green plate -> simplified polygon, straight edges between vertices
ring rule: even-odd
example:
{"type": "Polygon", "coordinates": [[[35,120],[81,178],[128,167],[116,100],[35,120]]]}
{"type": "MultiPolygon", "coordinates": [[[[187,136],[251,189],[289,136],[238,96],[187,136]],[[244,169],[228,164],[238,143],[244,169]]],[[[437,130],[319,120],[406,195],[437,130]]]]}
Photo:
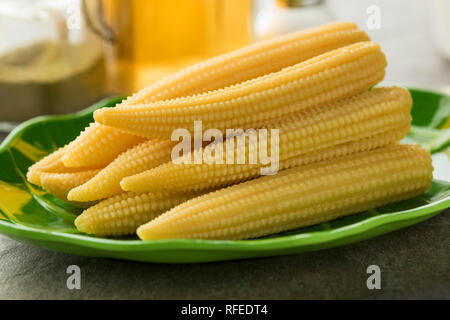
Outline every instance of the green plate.
{"type": "Polygon", "coordinates": [[[450,207],[450,167],[449,163],[450,151],[450,96],[423,90],[411,89],[414,101],[413,113],[413,129],[406,141],[420,143],[434,153],[435,179],[431,189],[425,194],[416,198],[311,227],[283,233],[261,239],[242,241],[166,240],[143,242],[135,238],[119,239],[105,239],[81,234],[74,228],[73,221],[80,210],[57,199],[27,182],[25,176],[28,167],[46,154],[74,139],[78,134],[92,119],[92,111],[101,107],[115,105],[121,98],[112,98],[101,102],[82,112],[73,115],[41,117],[28,121],[20,126],[9,135],[0,147],[0,232],[12,238],[41,247],[62,252],[90,256],[115,258],[149,262],[182,263],[204,262],[290,254],[334,247],[366,239],[418,223],[435,215],[450,207]]]}

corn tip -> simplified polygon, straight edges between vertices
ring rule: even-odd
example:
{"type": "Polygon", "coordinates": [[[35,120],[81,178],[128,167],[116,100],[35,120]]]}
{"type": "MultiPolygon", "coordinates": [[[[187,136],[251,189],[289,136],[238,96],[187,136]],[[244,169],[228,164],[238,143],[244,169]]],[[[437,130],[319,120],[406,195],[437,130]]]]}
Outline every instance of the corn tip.
{"type": "Polygon", "coordinates": [[[120,183],[120,187],[121,187],[123,191],[133,191],[131,190],[130,189],[130,181],[132,176],[130,177],[126,177],[121,180],[120,183]]]}
{"type": "Polygon", "coordinates": [[[145,228],[144,228],[146,224],[142,224],[144,225],[139,226],[136,231],[137,236],[142,240],[147,240],[143,238],[146,238],[145,232],[145,228]]]}
{"type": "Polygon", "coordinates": [[[34,170],[29,170],[27,173],[27,180],[31,183],[35,185],[39,185],[41,184],[40,173],[34,170]]]}
{"type": "Polygon", "coordinates": [[[87,221],[86,220],[83,212],[82,214],[77,217],[74,222],[75,225],[78,230],[84,233],[89,233],[89,224],[85,222],[87,221]]]}
{"type": "Polygon", "coordinates": [[[78,167],[77,163],[74,161],[73,160],[67,152],[66,152],[61,159],[62,162],[64,166],[71,168],[72,167],[78,167]]]}
{"type": "Polygon", "coordinates": [[[83,201],[77,198],[77,191],[78,187],[75,188],[69,191],[68,196],[67,194],[67,199],[70,201],[83,201]]]}
{"type": "Polygon", "coordinates": [[[97,123],[103,124],[103,121],[104,123],[106,117],[105,117],[108,108],[102,108],[97,110],[95,110],[93,115],[94,119],[97,123]]]}

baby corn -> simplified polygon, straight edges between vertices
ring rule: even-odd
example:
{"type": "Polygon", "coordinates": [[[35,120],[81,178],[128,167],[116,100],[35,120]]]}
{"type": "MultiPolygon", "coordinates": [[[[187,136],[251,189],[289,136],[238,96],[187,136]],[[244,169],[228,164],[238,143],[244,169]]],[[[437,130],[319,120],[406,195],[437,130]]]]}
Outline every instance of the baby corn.
{"type": "Polygon", "coordinates": [[[89,180],[97,174],[100,170],[89,170],[89,171],[70,173],[42,173],[40,178],[41,182],[41,186],[47,191],[56,197],[63,200],[68,200],[67,196],[70,190],[78,186],[83,184],[89,180]]]}
{"type": "Polygon", "coordinates": [[[151,220],[166,211],[187,200],[199,195],[199,193],[194,193],[178,194],[163,192],[158,192],[154,193],[144,193],[140,194],[126,193],[122,193],[102,201],[95,205],[85,210],[75,221],[75,225],[79,231],[100,236],[117,236],[130,234],[134,234],[138,226],[151,220]]]}
{"type": "Polygon", "coordinates": [[[145,140],[141,137],[129,134],[126,134],[117,130],[103,130],[102,127],[92,123],[91,126],[81,133],[80,136],[69,145],[62,158],[64,165],[68,167],[99,166],[104,166],[108,164],[124,151],[145,140]]]}
{"type": "Polygon", "coordinates": [[[58,149],[33,165],[28,169],[27,176],[27,180],[31,183],[37,185],[42,186],[41,180],[41,176],[47,173],[56,173],[60,174],[67,173],[75,173],[89,171],[99,169],[99,167],[92,166],[90,167],[85,167],[73,168],[64,166],[62,161],[62,157],[67,149],[67,146],[58,149]]]}
{"type": "MultiPolygon", "coordinates": [[[[205,61],[182,70],[150,85],[124,101],[121,105],[133,105],[139,103],[170,99],[215,90],[280,70],[286,67],[303,61],[328,51],[354,43],[369,40],[368,35],[354,24],[347,22],[336,22],[329,24],[256,43],[240,49],[205,61]]],[[[92,124],[71,146],[64,158],[64,163],[68,166],[82,166],[109,163],[117,155],[138,143],[134,136],[99,124],[92,124]],[[105,155],[104,149],[114,152],[105,155]],[[107,137],[116,137],[112,141],[107,137]]]]}
{"type": "Polygon", "coordinates": [[[94,177],[85,183],[70,191],[68,199],[72,201],[77,201],[81,202],[99,200],[122,192],[120,185],[120,181],[125,177],[139,173],[158,166],[171,160],[171,151],[175,143],[169,140],[159,140],[155,139],[144,142],[128,150],[120,155],[110,164],[102,170],[94,177]]]}
{"type": "Polygon", "coordinates": [[[201,196],[181,204],[137,229],[138,235],[142,240],[184,238],[207,239],[248,239],[316,224],[413,197],[423,193],[430,187],[432,179],[432,168],[430,154],[420,146],[412,145],[394,145],[346,157],[305,166],[288,169],[276,175],[260,178],[201,196]]]}
{"type": "Polygon", "coordinates": [[[67,147],[63,147],[58,149],[45,157],[31,166],[29,168],[27,174],[27,180],[31,183],[38,185],[40,185],[40,181],[41,173],[48,169],[51,166],[56,162],[61,159],[67,147]]]}
{"type": "MultiPolygon", "coordinates": [[[[412,103],[409,91],[399,87],[387,87],[372,90],[331,104],[318,107],[287,118],[278,123],[273,123],[270,127],[279,129],[279,169],[283,169],[298,165],[306,164],[336,156],[375,148],[399,141],[409,132],[411,120],[410,112],[412,103]]],[[[259,143],[246,138],[245,145],[234,144],[234,155],[245,154],[246,159],[244,164],[227,164],[226,159],[228,151],[226,141],[222,145],[224,151],[222,164],[214,163],[204,161],[200,164],[192,164],[170,162],[153,169],[123,179],[121,185],[124,190],[136,192],[142,192],[153,191],[162,189],[183,191],[207,189],[214,187],[224,186],[249,179],[260,175],[261,161],[256,164],[251,164],[249,160],[250,149],[257,150],[259,143]]],[[[195,153],[212,154],[208,150],[217,146],[211,145],[195,153]]],[[[196,158],[193,154],[186,154],[187,159],[196,158]]],[[[270,151],[270,138],[268,143],[270,151]]]]}
{"type": "Polygon", "coordinates": [[[119,108],[105,108],[95,111],[94,117],[97,122],[147,137],[170,138],[173,131],[181,127],[194,133],[194,121],[201,121],[204,129],[216,128],[223,131],[228,128],[258,128],[272,121],[296,112],[345,98],[366,90],[383,79],[386,65],[385,57],[378,44],[371,42],[361,42],[346,47],[331,51],[280,71],[227,88],[200,95],[119,108]]]}
{"type": "Polygon", "coordinates": [[[164,100],[206,92],[222,88],[278,71],[284,68],[301,62],[326,52],[358,42],[369,41],[370,37],[353,23],[345,22],[335,22],[325,25],[293,33],[254,43],[250,45],[236,50],[207,60],[186,68],[150,85],[127,99],[122,105],[132,105],[145,102],[164,100]]]}

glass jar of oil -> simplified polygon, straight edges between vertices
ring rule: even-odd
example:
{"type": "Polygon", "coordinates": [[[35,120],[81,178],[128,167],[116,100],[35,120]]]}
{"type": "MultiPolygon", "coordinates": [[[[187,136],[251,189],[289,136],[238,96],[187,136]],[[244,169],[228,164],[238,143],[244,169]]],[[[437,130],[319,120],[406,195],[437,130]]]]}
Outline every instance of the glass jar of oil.
{"type": "Polygon", "coordinates": [[[226,52],[245,45],[251,41],[252,20],[252,0],[104,0],[103,5],[106,22],[112,30],[113,36],[107,48],[111,86],[114,92],[129,93],[134,92],[159,79],[182,68],[215,55],[226,52]]]}
{"type": "Polygon", "coordinates": [[[106,83],[105,60],[101,41],[88,27],[85,19],[82,0],[0,0],[0,95],[2,102],[0,109],[0,131],[7,131],[17,122],[43,114],[68,113],[83,109],[107,95],[105,81],[106,83]]]}

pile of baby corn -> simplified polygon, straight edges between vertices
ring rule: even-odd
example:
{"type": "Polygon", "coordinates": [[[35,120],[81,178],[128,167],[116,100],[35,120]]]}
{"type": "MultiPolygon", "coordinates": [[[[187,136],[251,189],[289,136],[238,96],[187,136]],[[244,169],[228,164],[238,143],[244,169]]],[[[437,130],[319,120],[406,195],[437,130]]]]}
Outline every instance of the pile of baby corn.
{"type": "MultiPolygon", "coordinates": [[[[95,121],[72,142],[30,167],[27,177],[31,183],[41,186],[56,197],[89,207],[75,220],[76,227],[82,232],[100,236],[118,236],[137,233],[142,240],[183,238],[206,239],[249,239],[316,224],[413,197],[425,192],[431,186],[432,170],[430,154],[418,145],[402,145],[398,143],[410,130],[412,101],[408,90],[398,87],[384,87],[368,90],[384,79],[386,60],[378,44],[371,42],[367,34],[351,23],[338,22],[257,43],[194,65],[150,85],[113,108],[103,108],[94,113],[95,121]],[[172,149],[179,143],[169,140],[173,131],[181,127],[193,132],[194,122],[202,120],[203,130],[237,128],[244,130],[254,128],[279,129],[279,173],[268,176],[260,176],[261,164],[180,164],[171,160],[172,149]]],[[[245,153],[248,158],[252,141],[245,140],[245,153]]]]}

